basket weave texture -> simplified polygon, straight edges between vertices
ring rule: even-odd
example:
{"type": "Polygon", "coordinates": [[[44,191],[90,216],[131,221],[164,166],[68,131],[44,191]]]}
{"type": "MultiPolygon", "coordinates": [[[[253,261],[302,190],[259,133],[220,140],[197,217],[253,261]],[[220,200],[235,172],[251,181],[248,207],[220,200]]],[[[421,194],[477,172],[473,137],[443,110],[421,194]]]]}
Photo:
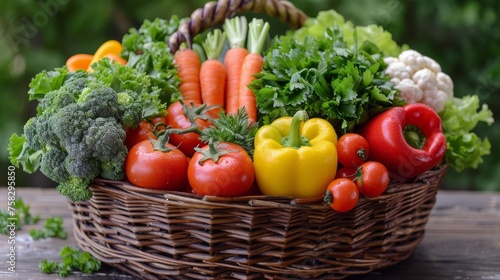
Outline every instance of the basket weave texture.
{"type": "Polygon", "coordinates": [[[73,218],[75,235],[80,247],[107,263],[137,277],[147,279],[339,279],[349,275],[367,273],[375,269],[391,266],[407,258],[423,238],[426,223],[435,202],[436,193],[447,170],[447,165],[442,165],[423,174],[411,183],[390,185],[385,194],[373,199],[361,198],[358,204],[350,213],[337,213],[320,202],[281,197],[258,196],[233,198],[205,197],[185,193],[153,191],[135,187],[125,182],[95,180],[90,187],[93,192],[93,198],[87,202],[69,203],[73,218]]]}
{"type": "MultiPolygon", "coordinates": [[[[312,199],[295,199],[290,197],[254,196],[230,198],[199,196],[194,194],[138,188],[127,182],[96,179],[89,185],[94,195],[89,201],[68,203],[73,219],[75,237],[80,247],[102,261],[138,278],[147,279],[339,279],[350,275],[367,273],[375,269],[391,266],[409,257],[414,249],[422,240],[429,215],[435,202],[436,193],[447,171],[447,165],[441,164],[408,183],[390,185],[383,195],[369,199],[361,197],[356,207],[350,212],[340,213],[323,204],[320,198],[312,199]]],[[[208,2],[204,7],[194,11],[190,18],[170,38],[169,45],[173,53],[183,41],[189,43],[196,34],[221,23],[225,19],[244,12],[261,12],[278,18],[296,28],[302,26],[307,16],[288,1],[280,0],[220,0],[216,2],[208,2]]]]}

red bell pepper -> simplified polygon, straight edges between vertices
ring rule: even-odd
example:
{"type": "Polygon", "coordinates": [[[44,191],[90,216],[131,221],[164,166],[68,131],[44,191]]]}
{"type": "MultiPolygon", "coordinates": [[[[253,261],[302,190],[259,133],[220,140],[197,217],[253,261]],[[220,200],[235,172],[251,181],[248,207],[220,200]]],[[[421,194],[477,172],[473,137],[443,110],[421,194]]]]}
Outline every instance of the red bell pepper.
{"type": "Polygon", "coordinates": [[[446,138],[442,131],[442,123],[440,118],[434,110],[425,104],[416,103],[398,107],[394,107],[370,119],[360,130],[360,134],[364,136],[368,142],[370,149],[370,160],[377,161],[385,165],[394,181],[404,181],[419,175],[437,165],[444,157],[446,150],[446,138]],[[409,145],[405,139],[404,134],[404,130],[407,125],[412,125],[420,129],[422,133],[426,138],[422,148],[415,148],[409,145]]]}

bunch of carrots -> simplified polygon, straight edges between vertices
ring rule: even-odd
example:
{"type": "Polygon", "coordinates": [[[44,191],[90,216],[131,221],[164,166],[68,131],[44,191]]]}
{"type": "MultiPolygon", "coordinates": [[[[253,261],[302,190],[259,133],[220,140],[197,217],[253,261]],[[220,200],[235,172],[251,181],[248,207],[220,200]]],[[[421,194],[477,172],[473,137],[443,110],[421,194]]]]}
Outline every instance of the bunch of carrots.
{"type": "MultiPolygon", "coordinates": [[[[202,61],[197,52],[190,48],[183,48],[175,53],[174,62],[181,82],[179,88],[184,103],[189,104],[213,106],[215,113],[221,110],[225,110],[226,114],[236,114],[240,108],[245,108],[250,122],[257,122],[257,114],[256,99],[253,92],[248,86],[255,79],[254,75],[261,72],[264,60],[261,54],[270,28],[269,24],[261,19],[253,19],[249,24],[244,16],[226,19],[222,27],[223,30],[216,29],[208,33],[203,45],[207,60],[202,61]],[[219,58],[226,42],[226,37],[229,44],[229,50],[224,54],[223,63],[219,58]]],[[[70,71],[84,70],[92,71],[91,65],[103,57],[107,57],[116,62],[124,65],[128,62],[120,56],[123,49],[121,43],[115,40],[110,40],[103,43],[94,54],[76,54],[70,57],[65,63],[70,71]]]]}
{"type": "Polygon", "coordinates": [[[202,62],[199,55],[193,49],[185,48],[176,52],[174,62],[178,70],[178,75],[181,81],[179,87],[184,103],[189,104],[207,104],[207,106],[217,106],[216,111],[225,110],[226,114],[236,114],[240,108],[246,108],[250,122],[257,122],[257,114],[256,99],[253,91],[247,86],[255,79],[254,74],[260,73],[264,60],[261,54],[269,29],[269,24],[260,19],[253,19],[248,25],[245,17],[235,17],[226,20],[222,26],[223,30],[216,29],[208,33],[203,45],[207,59],[202,62]],[[222,62],[219,58],[227,38],[229,45],[229,49],[225,54],[222,62]]]}

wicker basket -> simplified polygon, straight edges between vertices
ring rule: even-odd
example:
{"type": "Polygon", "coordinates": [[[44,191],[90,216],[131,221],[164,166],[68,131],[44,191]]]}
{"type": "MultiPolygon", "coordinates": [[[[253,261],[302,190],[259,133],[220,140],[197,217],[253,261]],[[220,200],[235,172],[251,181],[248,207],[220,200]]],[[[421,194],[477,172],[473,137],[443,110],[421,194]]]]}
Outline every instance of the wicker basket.
{"type": "MultiPolygon", "coordinates": [[[[441,164],[420,176],[410,183],[390,185],[383,195],[374,199],[361,198],[357,206],[349,213],[338,213],[323,204],[320,199],[296,199],[289,197],[251,196],[233,198],[203,197],[188,193],[151,190],[135,187],[129,183],[96,179],[90,185],[93,195],[92,199],[85,202],[69,203],[73,218],[75,236],[79,246],[104,262],[136,277],[147,279],[339,279],[350,275],[367,273],[375,269],[391,266],[407,258],[423,238],[425,227],[434,204],[437,191],[447,171],[447,165],[441,164]]],[[[182,41],[190,41],[195,34],[220,23],[226,18],[240,12],[263,12],[287,22],[293,27],[300,27],[307,17],[287,1],[277,0],[221,0],[217,2],[210,2],[193,13],[190,21],[180,27],[177,33],[171,36],[170,45],[174,51],[182,41]]]]}

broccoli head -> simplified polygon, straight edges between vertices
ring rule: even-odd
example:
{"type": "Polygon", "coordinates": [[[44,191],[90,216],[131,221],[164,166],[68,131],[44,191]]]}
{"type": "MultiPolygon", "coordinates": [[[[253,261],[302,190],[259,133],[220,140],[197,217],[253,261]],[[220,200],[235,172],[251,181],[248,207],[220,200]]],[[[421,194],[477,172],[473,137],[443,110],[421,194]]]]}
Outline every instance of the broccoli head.
{"type": "Polygon", "coordinates": [[[70,91],[71,85],[67,85],[63,87],[49,92],[48,92],[42,100],[40,101],[38,111],[43,113],[45,115],[49,115],[54,113],[58,110],[67,106],[70,104],[74,103],[75,99],[75,95],[70,91]]]}
{"type": "Polygon", "coordinates": [[[65,162],[65,167],[68,172],[73,176],[77,176],[85,178],[96,178],[99,174],[99,168],[98,161],[87,156],[87,154],[79,153],[72,153],[68,154],[65,162]]]}
{"type": "Polygon", "coordinates": [[[99,118],[92,120],[91,126],[87,129],[86,133],[80,143],[89,149],[88,154],[93,158],[98,159],[101,161],[112,161],[119,152],[127,151],[124,144],[126,133],[118,122],[112,118],[99,118]]]}
{"type": "Polygon", "coordinates": [[[70,200],[75,201],[83,201],[88,200],[93,196],[92,191],[88,187],[92,179],[87,178],[77,177],[72,177],[67,180],[61,183],[57,186],[57,190],[60,194],[65,196],[69,198],[70,200]]]}
{"type": "MultiPolygon", "coordinates": [[[[78,146],[84,134],[89,127],[93,113],[91,112],[82,110],[82,107],[75,103],[73,103],[59,110],[53,115],[49,117],[45,123],[41,124],[41,126],[47,126],[47,130],[51,132],[55,136],[58,143],[60,145],[70,153],[77,153],[80,148],[78,146]]],[[[50,139],[46,140],[50,142],[50,139]]]]}
{"type": "Polygon", "coordinates": [[[66,159],[67,157],[67,153],[57,147],[50,147],[42,156],[40,167],[41,172],[50,179],[54,181],[59,182],[67,181],[69,177],[69,174],[65,166],[66,159]]]}
{"type": "Polygon", "coordinates": [[[126,134],[120,123],[112,117],[92,119],[87,116],[88,112],[82,111],[82,107],[77,104],[73,104],[59,111],[52,123],[52,128],[59,139],[64,151],[53,148],[44,153],[41,164],[41,170],[46,176],[59,183],[58,189],[61,194],[68,195],[72,200],[89,199],[88,184],[93,178],[100,176],[106,179],[121,180],[124,176],[123,166],[128,151],[124,143],[126,134]]]}
{"type": "Polygon", "coordinates": [[[75,201],[89,199],[92,195],[88,187],[91,180],[99,176],[107,179],[120,180],[124,178],[124,164],[128,151],[124,143],[126,135],[124,129],[136,127],[143,118],[159,115],[166,111],[166,104],[160,100],[159,89],[152,87],[150,76],[131,67],[113,63],[108,59],[103,59],[96,63],[93,72],[82,71],[70,72],[67,67],[57,68],[53,71],[43,71],[35,76],[30,83],[29,98],[39,102],[36,115],[25,124],[24,133],[20,136],[14,133],[10,140],[8,149],[10,162],[17,167],[21,166],[26,172],[31,173],[39,169],[49,178],[59,184],[58,189],[60,193],[75,201]]]}
{"type": "Polygon", "coordinates": [[[123,179],[125,175],[124,168],[124,163],[126,159],[128,153],[127,149],[121,149],[115,156],[113,160],[105,161],[101,161],[100,172],[99,176],[106,179],[113,180],[119,180],[123,179]]]}
{"type": "Polygon", "coordinates": [[[88,72],[86,71],[78,71],[74,72],[70,72],[70,73],[66,75],[64,85],[65,86],[71,85],[67,88],[71,94],[72,93],[75,97],[75,98],[79,96],[83,89],[87,86],[90,81],[96,81],[96,78],[88,72]]]}
{"type": "Polygon", "coordinates": [[[120,112],[120,121],[124,129],[132,128],[136,128],[140,122],[143,117],[142,106],[140,98],[140,95],[135,92],[128,90],[118,93],[118,102],[119,106],[118,108],[120,112]]]}
{"type": "Polygon", "coordinates": [[[111,88],[107,86],[100,84],[96,82],[92,82],[85,88],[84,88],[79,96],[76,104],[77,104],[81,107],[78,109],[88,114],[93,113],[92,117],[113,117],[118,120],[120,118],[118,106],[118,96],[116,92],[111,88]]]}
{"type": "Polygon", "coordinates": [[[141,118],[142,109],[138,95],[133,92],[119,95],[109,87],[89,81],[78,96],[68,92],[72,87],[68,84],[46,95],[47,99],[43,101],[43,114],[28,121],[25,126],[25,135],[27,143],[38,150],[44,151],[40,164],[40,171],[51,179],[59,184],[58,190],[63,194],[73,195],[73,189],[78,195],[69,198],[73,199],[89,197],[86,189],[89,181],[98,176],[108,179],[121,180],[124,176],[124,163],[128,151],[124,143],[126,137],[123,120],[128,118],[129,125],[137,124],[141,118]],[[122,103],[118,103],[119,98],[122,103]],[[87,184],[81,186],[77,184],[87,184]]]}
{"type": "Polygon", "coordinates": [[[41,139],[41,135],[37,133],[37,128],[38,120],[36,117],[32,117],[25,123],[24,128],[24,132],[26,136],[26,140],[28,145],[32,148],[36,150],[41,150],[43,147],[44,142],[42,137],[41,139]]]}

